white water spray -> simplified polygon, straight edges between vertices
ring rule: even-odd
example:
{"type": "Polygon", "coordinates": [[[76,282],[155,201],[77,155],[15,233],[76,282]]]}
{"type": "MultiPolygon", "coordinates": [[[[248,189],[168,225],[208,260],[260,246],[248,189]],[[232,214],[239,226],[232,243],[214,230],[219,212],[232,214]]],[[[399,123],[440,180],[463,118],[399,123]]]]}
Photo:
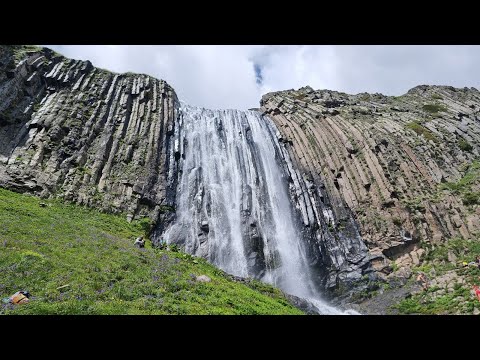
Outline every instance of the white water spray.
{"type": "Polygon", "coordinates": [[[177,192],[176,221],[163,235],[165,242],[183,244],[187,253],[203,257],[226,272],[243,277],[255,277],[279,287],[286,292],[309,300],[323,314],[343,314],[339,310],[320,301],[312,280],[294,211],[289,198],[287,180],[278,158],[279,143],[273,133],[273,126],[268,119],[253,111],[221,110],[208,110],[183,104],[177,130],[178,134],[175,150],[181,171],[177,192]]]}

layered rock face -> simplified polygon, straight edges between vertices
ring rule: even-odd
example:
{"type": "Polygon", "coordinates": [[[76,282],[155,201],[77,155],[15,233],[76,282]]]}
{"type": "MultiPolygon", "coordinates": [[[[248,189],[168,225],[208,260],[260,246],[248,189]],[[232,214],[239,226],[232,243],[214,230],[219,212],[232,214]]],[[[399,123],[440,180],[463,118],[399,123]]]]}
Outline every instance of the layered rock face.
{"type": "Polygon", "coordinates": [[[58,197],[101,209],[105,211],[127,213],[129,219],[148,216],[155,222],[174,207],[176,182],[172,148],[174,121],[177,115],[178,101],[175,92],[166,82],[144,75],[116,74],[93,67],[89,61],[69,60],[48,49],[31,49],[19,46],[0,46],[0,186],[22,192],[26,191],[46,197],[58,197]]]}
{"type": "Polygon", "coordinates": [[[362,253],[363,242],[368,249],[368,259],[380,279],[388,279],[391,274],[393,259],[406,267],[419,264],[424,251],[419,247],[421,241],[434,245],[453,237],[470,238],[480,230],[478,200],[478,185],[468,179],[473,187],[461,194],[457,191],[460,184],[466,183],[465,174],[477,164],[473,161],[479,156],[480,124],[480,92],[473,88],[459,89],[441,86],[417,86],[403,96],[389,97],[379,94],[364,94],[352,95],[324,90],[315,91],[309,87],[266,94],[261,101],[261,110],[273,119],[279,130],[279,137],[289,151],[293,164],[304,176],[295,187],[297,204],[317,211],[314,217],[308,217],[308,223],[319,229],[322,222],[326,222],[336,240],[326,241],[338,249],[326,251],[339,256],[332,256],[332,271],[356,267],[354,257],[362,253]],[[332,213],[328,215],[320,211],[325,204],[331,205],[332,213]],[[356,237],[353,224],[358,224],[361,238],[356,237]]]}

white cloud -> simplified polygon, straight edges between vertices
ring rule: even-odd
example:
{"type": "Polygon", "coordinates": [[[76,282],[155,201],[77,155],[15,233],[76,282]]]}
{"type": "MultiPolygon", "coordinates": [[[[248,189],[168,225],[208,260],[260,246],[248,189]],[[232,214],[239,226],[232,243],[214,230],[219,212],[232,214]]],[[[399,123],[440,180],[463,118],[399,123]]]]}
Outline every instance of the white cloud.
{"type": "Polygon", "coordinates": [[[195,105],[211,108],[233,108],[244,109],[258,106],[261,95],[267,92],[296,88],[309,85],[316,89],[329,89],[351,93],[368,92],[379,92],[389,95],[401,95],[413,87],[422,84],[452,85],[458,87],[471,86],[480,87],[480,73],[476,66],[480,61],[480,46],[474,46],[198,46],[116,46],[55,45],[50,47],[70,58],[89,59],[96,66],[119,72],[131,71],[148,74],[165,80],[174,87],[180,99],[195,105]],[[261,65],[263,82],[257,85],[253,63],[261,65]]]}
{"type": "Polygon", "coordinates": [[[97,46],[62,45],[58,46],[48,46],[68,57],[79,59],[89,60],[96,66],[118,72],[125,72],[129,71],[148,74],[167,81],[176,91],[179,98],[193,105],[202,106],[210,108],[237,108],[244,109],[258,106],[260,95],[260,89],[256,84],[253,63],[250,59],[250,54],[257,47],[231,46],[97,46]]]}

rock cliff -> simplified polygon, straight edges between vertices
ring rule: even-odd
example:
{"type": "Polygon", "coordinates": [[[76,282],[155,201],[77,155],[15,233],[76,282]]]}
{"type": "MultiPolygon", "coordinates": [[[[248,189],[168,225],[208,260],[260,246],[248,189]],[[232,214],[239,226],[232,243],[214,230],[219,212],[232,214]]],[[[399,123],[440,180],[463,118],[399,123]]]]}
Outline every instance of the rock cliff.
{"type": "Polygon", "coordinates": [[[50,50],[19,46],[0,46],[0,186],[17,191],[34,193],[46,197],[58,197],[111,212],[125,212],[129,219],[147,216],[154,222],[173,208],[175,191],[174,160],[172,150],[174,121],[178,107],[178,100],[174,91],[166,82],[145,75],[117,74],[93,67],[89,61],[70,60],[50,50]]]}
{"type": "MultiPolygon", "coordinates": [[[[261,110],[273,119],[279,130],[279,136],[288,150],[294,166],[303,173],[303,181],[297,188],[297,196],[312,199],[310,208],[314,211],[327,201],[322,194],[326,193],[333,212],[328,226],[335,229],[336,236],[341,235],[353,223],[358,224],[361,238],[350,245],[360,250],[363,242],[368,249],[369,262],[380,280],[387,280],[393,275],[404,279],[410,277],[410,268],[420,263],[425,252],[423,243],[434,247],[453,237],[474,238],[480,228],[479,187],[476,175],[471,173],[476,169],[480,141],[480,92],[474,88],[459,89],[446,86],[428,86],[422,85],[409,90],[405,95],[388,97],[381,94],[361,94],[353,95],[327,90],[314,90],[309,87],[266,94],[261,101],[261,110]]],[[[337,249],[348,262],[352,248],[337,249]]],[[[337,244],[350,244],[352,237],[346,234],[337,244]]],[[[309,222],[323,221],[316,215],[309,222]]],[[[333,267],[342,267],[340,262],[333,267]]]]}

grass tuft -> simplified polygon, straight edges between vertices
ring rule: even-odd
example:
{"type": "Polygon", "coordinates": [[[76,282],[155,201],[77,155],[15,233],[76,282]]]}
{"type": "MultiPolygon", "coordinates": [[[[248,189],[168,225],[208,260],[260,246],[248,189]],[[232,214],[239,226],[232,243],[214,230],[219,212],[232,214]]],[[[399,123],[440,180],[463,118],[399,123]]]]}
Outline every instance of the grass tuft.
{"type": "Polygon", "coordinates": [[[431,140],[434,142],[438,143],[439,141],[437,137],[428,129],[423,126],[417,122],[411,122],[406,125],[406,129],[407,128],[412,130],[419,135],[423,136],[426,140],[431,140]]]}

